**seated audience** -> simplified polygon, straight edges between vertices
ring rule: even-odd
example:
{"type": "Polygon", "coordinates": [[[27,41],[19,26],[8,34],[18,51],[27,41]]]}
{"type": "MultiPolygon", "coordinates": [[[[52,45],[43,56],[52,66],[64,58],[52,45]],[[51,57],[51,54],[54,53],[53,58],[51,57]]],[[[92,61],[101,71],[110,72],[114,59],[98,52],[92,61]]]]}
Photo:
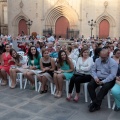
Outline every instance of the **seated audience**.
{"type": "Polygon", "coordinates": [[[76,103],[77,101],[78,103],[80,91],[80,84],[83,83],[90,82],[91,80],[91,78],[90,71],[93,64],[93,61],[91,57],[89,57],[89,49],[84,49],[84,47],[81,51],[81,57],[79,57],[76,65],[76,75],[74,72],[73,76],[70,81],[69,88],[69,94],[67,98],[67,99],[69,102],[72,98],[72,92],[75,84],[76,91],[75,98],[73,99],[76,103]]]}
{"type": "Polygon", "coordinates": [[[93,78],[93,79],[88,85],[88,91],[90,95],[90,97],[92,101],[92,102],[89,107],[89,111],[92,112],[97,111],[95,110],[100,110],[100,107],[103,99],[106,94],[107,96],[108,91],[114,86],[115,82],[115,78],[117,73],[118,65],[116,62],[116,61],[109,57],[109,50],[105,48],[102,48],[101,52],[100,53],[100,58],[98,58],[95,62],[94,66],[92,68],[91,74],[93,78]],[[95,89],[100,86],[103,86],[99,89],[101,90],[96,94],[95,89]]]}
{"type": "Polygon", "coordinates": [[[56,86],[56,88],[55,97],[60,98],[62,96],[62,92],[63,84],[64,79],[69,80],[70,80],[73,75],[74,66],[71,59],[69,58],[64,50],[60,50],[58,54],[58,62],[57,71],[55,71],[54,76],[54,82],[56,86]]]}

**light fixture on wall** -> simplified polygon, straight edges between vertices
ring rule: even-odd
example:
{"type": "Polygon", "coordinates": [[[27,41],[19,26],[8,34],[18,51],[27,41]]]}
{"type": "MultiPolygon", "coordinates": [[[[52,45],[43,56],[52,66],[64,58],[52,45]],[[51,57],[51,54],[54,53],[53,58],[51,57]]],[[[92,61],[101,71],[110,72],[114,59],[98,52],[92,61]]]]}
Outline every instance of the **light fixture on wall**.
{"type": "Polygon", "coordinates": [[[30,29],[33,23],[33,21],[31,21],[30,19],[26,21],[26,25],[28,26],[29,34],[30,36],[30,29]]]}
{"type": "Polygon", "coordinates": [[[96,24],[96,20],[95,22],[92,18],[92,20],[88,21],[88,25],[90,26],[91,32],[91,40],[93,38],[92,34],[93,28],[96,24]]]}

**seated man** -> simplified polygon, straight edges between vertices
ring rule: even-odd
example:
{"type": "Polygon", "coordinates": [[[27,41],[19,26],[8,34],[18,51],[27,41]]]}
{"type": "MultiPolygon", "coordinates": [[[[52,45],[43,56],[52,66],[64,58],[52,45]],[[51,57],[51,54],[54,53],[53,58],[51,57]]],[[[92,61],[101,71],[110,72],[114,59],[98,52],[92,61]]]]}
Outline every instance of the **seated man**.
{"type": "Polygon", "coordinates": [[[93,79],[88,85],[88,89],[92,102],[89,107],[89,111],[92,112],[93,112],[100,109],[101,104],[104,97],[108,92],[114,85],[115,83],[115,78],[117,73],[118,67],[117,63],[113,59],[109,57],[109,53],[108,49],[104,48],[103,47],[100,53],[100,58],[98,58],[95,62],[94,66],[91,71],[91,75],[93,78],[93,79]],[[100,86],[101,86],[101,88],[97,95],[96,94],[95,89],[100,86]]]}

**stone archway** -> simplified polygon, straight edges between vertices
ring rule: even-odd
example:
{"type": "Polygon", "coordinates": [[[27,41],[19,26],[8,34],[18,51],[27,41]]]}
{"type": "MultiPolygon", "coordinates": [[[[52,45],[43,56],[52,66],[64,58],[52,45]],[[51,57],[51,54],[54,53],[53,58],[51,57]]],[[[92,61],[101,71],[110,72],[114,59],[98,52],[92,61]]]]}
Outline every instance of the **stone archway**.
{"type": "MultiPolygon", "coordinates": [[[[23,12],[22,10],[14,19],[12,23],[12,24],[14,28],[14,36],[17,36],[19,33],[19,24],[21,20],[25,20],[26,21],[30,18],[26,16],[23,12]]],[[[26,33],[28,33],[28,28],[27,31],[26,33]]],[[[25,25],[25,21],[23,24],[25,25]]],[[[22,28],[21,27],[21,29],[22,29],[22,28]]]]}
{"type": "Polygon", "coordinates": [[[58,18],[55,25],[55,34],[57,38],[60,36],[63,38],[66,38],[67,36],[67,30],[70,28],[68,19],[66,17],[62,16],[58,18]]]}
{"type": "MultiPolygon", "coordinates": [[[[109,25],[109,36],[112,37],[114,36],[114,29],[112,29],[116,26],[114,18],[105,10],[96,20],[96,35],[99,36],[100,30],[99,32],[100,29],[99,28],[102,21],[104,20],[108,21],[109,25]]],[[[107,25],[107,22],[106,23],[107,25]]]]}
{"type": "Polygon", "coordinates": [[[109,21],[108,21],[105,19],[101,21],[99,25],[99,38],[107,38],[109,36],[110,26],[109,21]]]}
{"type": "Polygon", "coordinates": [[[64,6],[65,5],[57,5],[59,6],[55,6],[49,10],[50,11],[46,14],[45,21],[45,25],[44,29],[47,29],[45,30],[52,28],[54,34],[56,30],[55,31],[56,22],[60,17],[64,16],[69,22],[70,29],[78,30],[76,29],[78,29],[78,25],[79,17],[75,10],[68,5],[64,6]]]}

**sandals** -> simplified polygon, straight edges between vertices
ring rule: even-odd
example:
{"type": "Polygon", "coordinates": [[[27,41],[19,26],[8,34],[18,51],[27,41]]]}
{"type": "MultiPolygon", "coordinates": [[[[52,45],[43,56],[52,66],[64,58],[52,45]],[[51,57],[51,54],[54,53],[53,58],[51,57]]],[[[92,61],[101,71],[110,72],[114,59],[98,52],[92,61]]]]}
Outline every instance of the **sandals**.
{"type": "Polygon", "coordinates": [[[41,94],[49,92],[48,91],[48,85],[44,86],[47,88],[45,90],[41,90],[40,93],[41,94]]]}
{"type": "Polygon", "coordinates": [[[71,101],[72,100],[72,96],[71,95],[65,99],[68,101],[71,101]]]}
{"type": "Polygon", "coordinates": [[[1,86],[6,86],[7,85],[7,81],[2,81],[1,84],[1,86]]]}
{"type": "Polygon", "coordinates": [[[17,84],[13,85],[15,86],[10,86],[11,89],[15,89],[17,86],[17,84]]]}

